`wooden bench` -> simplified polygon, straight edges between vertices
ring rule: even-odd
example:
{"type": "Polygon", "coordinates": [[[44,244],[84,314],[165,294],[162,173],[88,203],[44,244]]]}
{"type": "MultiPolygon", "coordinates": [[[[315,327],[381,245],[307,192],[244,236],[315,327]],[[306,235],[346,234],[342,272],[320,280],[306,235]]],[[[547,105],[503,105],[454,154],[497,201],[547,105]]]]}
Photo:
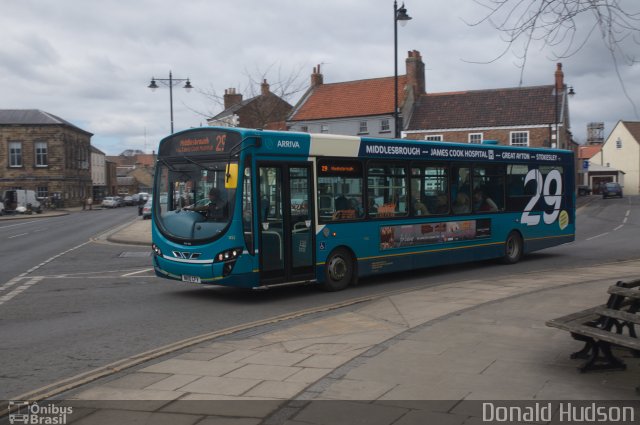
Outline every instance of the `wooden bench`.
{"type": "Polygon", "coordinates": [[[571,359],[579,358],[587,359],[586,363],[579,367],[580,372],[585,372],[593,370],[625,370],[626,366],[623,361],[613,355],[611,348],[615,346],[630,349],[636,357],[640,352],[640,343],[635,330],[635,325],[640,325],[640,279],[629,282],[620,281],[608,288],[609,299],[606,304],[594,307],[552,320],[547,321],[546,325],[570,332],[574,339],[585,342],[584,348],[572,354],[571,359]]]}

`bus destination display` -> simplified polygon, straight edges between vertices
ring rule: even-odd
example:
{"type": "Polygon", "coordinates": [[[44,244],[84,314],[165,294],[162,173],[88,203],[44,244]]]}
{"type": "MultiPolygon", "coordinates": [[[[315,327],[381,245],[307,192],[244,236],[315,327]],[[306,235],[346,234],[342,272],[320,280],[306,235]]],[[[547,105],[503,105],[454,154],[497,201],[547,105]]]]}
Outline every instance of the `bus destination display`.
{"type": "Polygon", "coordinates": [[[215,155],[228,153],[232,148],[240,142],[240,135],[235,133],[218,131],[202,131],[185,134],[179,134],[165,139],[161,144],[159,151],[159,156],[172,156],[215,155]]]}

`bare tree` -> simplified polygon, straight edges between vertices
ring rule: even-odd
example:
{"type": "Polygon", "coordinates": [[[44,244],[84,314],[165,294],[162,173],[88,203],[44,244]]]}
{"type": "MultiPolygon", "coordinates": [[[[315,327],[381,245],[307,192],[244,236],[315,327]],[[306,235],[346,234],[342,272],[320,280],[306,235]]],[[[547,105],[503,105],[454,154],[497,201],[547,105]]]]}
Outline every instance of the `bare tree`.
{"type": "MultiPolygon", "coordinates": [[[[282,65],[273,63],[265,69],[257,67],[252,71],[245,69],[243,76],[246,82],[236,89],[238,93],[242,93],[246,100],[258,97],[261,93],[261,87],[264,82],[268,82],[270,92],[286,102],[293,103],[297,95],[304,91],[310,83],[303,76],[303,67],[299,66],[291,72],[284,71],[282,65]]],[[[193,111],[207,118],[214,116],[224,110],[224,94],[220,94],[212,85],[207,89],[197,90],[211,102],[211,108],[207,111],[193,111]]],[[[264,99],[251,105],[252,113],[257,121],[261,122],[263,125],[271,121],[279,102],[274,102],[273,99],[264,99]]]]}
{"type": "Polygon", "coordinates": [[[636,116],[638,112],[633,99],[628,94],[620,70],[620,64],[632,65],[639,62],[637,55],[640,45],[640,8],[635,0],[473,0],[489,11],[481,20],[467,24],[476,26],[487,22],[502,33],[506,45],[505,50],[489,62],[497,60],[515,47],[521,70],[520,83],[522,84],[523,75],[529,53],[535,43],[540,42],[546,47],[550,47],[555,60],[574,55],[584,47],[594,34],[598,34],[609,53],[617,76],[626,97],[633,106],[636,116]]]}

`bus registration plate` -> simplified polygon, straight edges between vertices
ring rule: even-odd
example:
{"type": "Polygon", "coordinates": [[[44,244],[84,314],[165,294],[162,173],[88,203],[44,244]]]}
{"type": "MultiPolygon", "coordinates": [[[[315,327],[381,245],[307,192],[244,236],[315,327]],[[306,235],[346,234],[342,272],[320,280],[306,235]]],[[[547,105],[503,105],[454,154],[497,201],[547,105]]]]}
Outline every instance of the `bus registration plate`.
{"type": "Polygon", "coordinates": [[[182,276],[182,280],[183,282],[196,283],[201,283],[201,280],[199,276],[183,275],[182,276]]]}

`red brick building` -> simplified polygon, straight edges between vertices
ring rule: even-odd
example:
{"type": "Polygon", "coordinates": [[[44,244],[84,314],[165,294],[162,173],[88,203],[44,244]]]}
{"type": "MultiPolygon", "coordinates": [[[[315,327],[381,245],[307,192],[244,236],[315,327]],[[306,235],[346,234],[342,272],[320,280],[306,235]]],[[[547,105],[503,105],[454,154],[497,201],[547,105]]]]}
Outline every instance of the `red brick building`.
{"type": "Polygon", "coordinates": [[[284,129],[284,122],[287,116],[291,111],[292,107],[289,103],[270,91],[270,86],[265,79],[261,85],[261,90],[260,94],[249,99],[243,100],[243,95],[232,88],[225,90],[224,98],[224,111],[213,117],[207,120],[208,124],[214,126],[257,128],[276,130],[284,129]]]}
{"type": "Polygon", "coordinates": [[[502,145],[556,148],[575,150],[577,145],[572,140],[567,96],[573,91],[565,85],[562,66],[559,62],[554,76],[555,84],[539,86],[438,93],[425,93],[417,99],[409,122],[404,132],[406,138],[422,140],[435,140],[466,143],[481,143],[485,140],[495,140],[502,145]]]}

